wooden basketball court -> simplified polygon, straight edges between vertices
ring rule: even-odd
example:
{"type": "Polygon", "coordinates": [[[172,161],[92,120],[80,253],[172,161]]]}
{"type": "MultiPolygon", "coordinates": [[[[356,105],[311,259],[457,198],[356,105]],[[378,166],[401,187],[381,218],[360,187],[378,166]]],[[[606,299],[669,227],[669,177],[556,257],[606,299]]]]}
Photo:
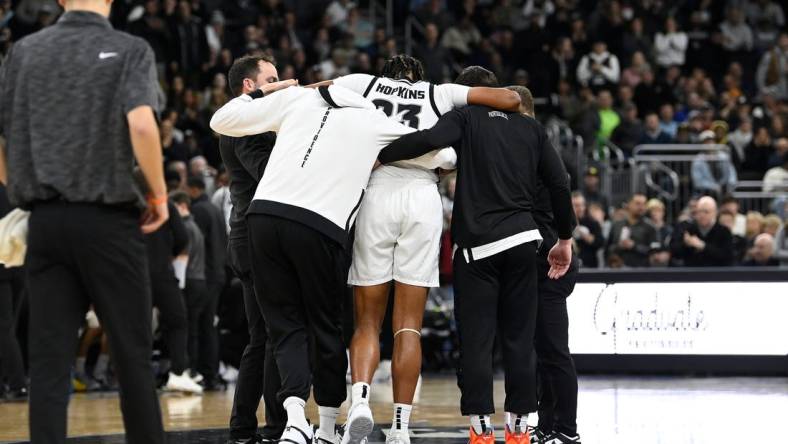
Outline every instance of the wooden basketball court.
{"type": "MultiPolygon", "coordinates": [[[[774,442],[776,430],[763,425],[782,424],[788,409],[788,378],[695,378],[673,377],[593,377],[581,377],[578,416],[579,431],[585,444],[655,444],[669,442],[673,444],[699,444],[729,441],[732,434],[747,424],[747,435],[755,442],[774,442]]],[[[232,400],[232,391],[195,396],[186,396],[164,393],[160,399],[169,444],[223,444],[228,437],[227,430],[232,400]]],[[[459,416],[459,395],[454,378],[450,375],[429,375],[422,381],[411,421],[412,444],[465,444],[466,420],[459,416]]],[[[69,432],[72,444],[123,444],[123,426],[116,394],[74,394],[69,409],[69,432]]],[[[24,442],[27,438],[27,405],[23,403],[2,403],[0,407],[0,442],[24,442]]],[[[373,386],[372,405],[376,420],[381,426],[371,435],[370,444],[385,443],[386,424],[391,422],[391,385],[373,386]]],[[[503,418],[503,381],[495,381],[497,413],[495,419],[499,432],[503,418]]],[[[316,407],[310,402],[307,416],[317,419],[316,407]]],[[[339,421],[344,421],[345,408],[339,421]]]]}

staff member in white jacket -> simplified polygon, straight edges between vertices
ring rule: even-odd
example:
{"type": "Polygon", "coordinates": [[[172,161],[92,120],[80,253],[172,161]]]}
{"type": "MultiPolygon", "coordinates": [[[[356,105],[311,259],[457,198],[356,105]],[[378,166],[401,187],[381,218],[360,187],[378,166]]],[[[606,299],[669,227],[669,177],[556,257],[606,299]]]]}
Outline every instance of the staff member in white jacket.
{"type": "MultiPolygon", "coordinates": [[[[314,376],[315,401],[320,407],[320,433],[336,442],[334,429],[338,408],[346,398],[345,377],[347,362],[341,328],[342,303],[347,275],[346,262],[348,233],[353,223],[379,151],[398,137],[414,130],[388,118],[364,97],[338,86],[313,89],[289,88],[262,99],[262,92],[239,96],[220,109],[212,118],[211,127],[220,134],[236,137],[272,131],[279,133],[266,170],[249,209],[248,222],[255,287],[261,307],[266,314],[275,357],[283,381],[279,396],[288,414],[288,424],[281,441],[302,444],[312,443],[313,434],[305,417],[304,408],[314,376]],[[311,372],[309,337],[314,338],[314,357],[318,363],[311,372]]],[[[346,432],[354,436],[367,434],[367,423],[346,432]]]]}

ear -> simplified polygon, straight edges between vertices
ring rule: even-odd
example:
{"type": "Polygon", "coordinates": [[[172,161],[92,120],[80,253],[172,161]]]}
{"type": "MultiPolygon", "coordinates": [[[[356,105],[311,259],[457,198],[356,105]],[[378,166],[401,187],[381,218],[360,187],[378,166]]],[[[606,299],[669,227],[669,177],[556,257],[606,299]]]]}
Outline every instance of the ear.
{"type": "Polygon", "coordinates": [[[243,81],[243,86],[244,90],[248,92],[252,92],[255,88],[255,82],[251,79],[246,77],[243,81]]]}

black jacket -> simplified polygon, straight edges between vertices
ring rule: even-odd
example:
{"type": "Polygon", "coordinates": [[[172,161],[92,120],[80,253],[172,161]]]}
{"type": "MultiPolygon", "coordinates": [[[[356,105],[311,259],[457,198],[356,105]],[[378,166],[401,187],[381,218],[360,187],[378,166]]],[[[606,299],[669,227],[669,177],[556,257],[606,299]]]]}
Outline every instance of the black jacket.
{"type": "Polygon", "coordinates": [[[733,237],[729,229],[719,224],[715,224],[708,233],[704,236],[696,223],[681,226],[675,231],[671,241],[671,252],[674,259],[683,259],[683,265],[690,267],[704,267],[727,266],[733,265],[734,258],[733,237]],[[698,237],[705,242],[706,246],[701,252],[694,248],[686,246],[684,242],[684,233],[687,232],[698,237]]]}
{"type": "Polygon", "coordinates": [[[151,276],[160,274],[164,274],[168,277],[174,277],[174,272],[172,264],[172,259],[177,256],[186,251],[188,244],[188,236],[182,219],[177,209],[172,203],[168,203],[169,219],[156,231],[145,236],[145,241],[147,249],[149,269],[151,276]]]}
{"type": "Polygon", "coordinates": [[[229,238],[231,242],[236,241],[246,242],[248,232],[245,219],[247,211],[269,159],[276,140],[276,133],[271,132],[262,134],[238,138],[221,136],[219,146],[222,159],[230,179],[230,194],[233,208],[229,223],[230,227],[229,238]]]}
{"type": "Polygon", "coordinates": [[[223,284],[225,279],[225,267],[226,259],[227,237],[224,218],[220,209],[211,203],[206,194],[204,194],[192,201],[191,212],[196,223],[202,232],[205,240],[206,260],[206,280],[209,286],[223,284]]]}
{"type": "Polygon", "coordinates": [[[582,238],[577,238],[576,241],[579,248],[578,256],[581,260],[581,265],[585,268],[599,268],[599,262],[597,253],[605,244],[605,240],[602,228],[598,222],[589,216],[585,216],[578,221],[578,225],[587,227],[594,237],[594,241],[590,243],[585,242],[582,238]]]}
{"type": "Polygon", "coordinates": [[[452,238],[457,245],[466,248],[480,246],[526,231],[538,229],[533,214],[538,193],[538,183],[540,179],[550,191],[550,200],[558,238],[571,239],[574,216],[570,195],[568,175],[557,152],[551,145],[543,128],[536,120],[518,113],[508,113],[481,106],[469,106],[446,113],[433,128],[405,135],[381,151],[378,159],[384,164],[400,160],[414,158],[438,148],[452,146],[458,154],[457,186],[453,211],[452,238]]]}

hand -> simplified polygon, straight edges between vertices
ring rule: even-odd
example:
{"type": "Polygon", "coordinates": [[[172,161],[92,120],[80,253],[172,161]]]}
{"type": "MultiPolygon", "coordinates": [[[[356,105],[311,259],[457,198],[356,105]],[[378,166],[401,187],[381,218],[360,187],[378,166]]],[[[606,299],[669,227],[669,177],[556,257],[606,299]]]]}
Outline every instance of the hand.
{"type": "Polygon", "coordinates": [[[698,236],[692,235],[686,232],[684,234],[684,243],[688,246],[694,248],[699,251],[705,249],[705,243],[698,236]]]}
{"type": "Polygon", "coordinates": [[[566,274],[571,264],[572,254],[571,240],[564,240],[560,239],[551,249],[548,255],[548,262],[550,265],[550,269],[548,272],[548,277],[555,280],[558,279],[566,274]]]}
{"type": "Polygon", "coordinates": [[[168,220],[169,215],[166,195],[159,198],[152,198],[148,200],[148,206],[143,215],[141,223],[141,229],[144,234],[148,234],[157,230],[168,220]]]}
{"type": "Polygon", "coordinates": [[[619,241],[619,245],[622,249],[626,250],[630,250],[634,248],[635,244],[635,242],[631,239],[624,239],[619,241]]]}
{"type": "Polygon", "coordinates": [[[280,81],[266,84],[260,87],[260,89],[265,95],[293,86],[298,86],[298,80],[292,79],[280,81]]]}

